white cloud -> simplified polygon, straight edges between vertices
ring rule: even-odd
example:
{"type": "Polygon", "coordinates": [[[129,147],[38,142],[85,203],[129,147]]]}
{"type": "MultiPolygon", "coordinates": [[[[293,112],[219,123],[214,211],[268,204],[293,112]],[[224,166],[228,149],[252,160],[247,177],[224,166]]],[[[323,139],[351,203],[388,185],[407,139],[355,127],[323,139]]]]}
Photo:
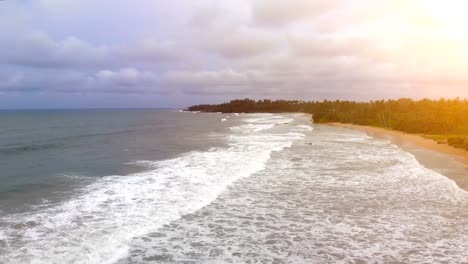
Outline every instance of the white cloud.
{"type": "Polygon", "coordinates": [[[222,56],[228,59],[233,59],[250,57],[269,52],[278,44],[279,37],[265,32],[242,28],[240,29],[235,29],[230,31],[230,36],[226,37],[226,31],[216,32],[212,32],[204,37],[203,44],[207,51],[213,52],[222,56]]]}
{"type": "Polygon", "coordinates": [[[209,71],[171,71],[166,73],[164,80],[172,84],[183,85],[208,86],[225,85],[244,85],[248,82],[248,78],[246,75],[231,69],[223,69],[225,70],[209,71]]]}
{"type": "Polygon", "coordinates": [[[178,59],[184,56],[190,56],[181,49],[179,49],[176,43],[169,41],[159,41],[153,38],[148,38],[138,42],[125,47],[121,47],[117,48],[112,52],[113,56],[117,56],[124,61],[132,62],[137,61],[151,63],[156,63],[165,62],[178,59]]]}
{"type": "Polygon", "coordinates": [[[271,26],[274,27],[287,25],[291,23],[305,19],[315,18],[328,12],[334,9],[339,5],[344,3],[344,1],[334,0],[323,1],[319,0],[291,0],[287,1],[279,0],[256,0],[253,5],[253,13],[255,22],[261,25],[271,26]]]}
{"type": "Polygon", "coordinates": [[[7,64],[34,67],[55,67],[66,68],[81,67],[120,66],[142,62],[156,64],[165,61],[175,60],[184,53],[177,50],[177,45],[171,42],[165,41],[158,42],[156,39],[147,39],[140,41],[134,42],[128,45],[115,45],[111,46],[103,45],[95,45],[73,36],[70,36],[58,41],[54,40],[49,36],[43,32],[37,31],[11,36],[5,40],[0,40],[0,49],[8,52],[0,53],[0,64],[7,64]]]}
{"type": "Polygon", "coordinates": [[[144,71],[140,71],[134,68],[123,68],[118,71],[104,70],[97,72],[96,76],[96,80],[101,83],[106,85],[127,86],[131,86],[135,87],[142,86],[153,85],[157,83],[158,79],[156,75],[150,72],[144,71]]]}

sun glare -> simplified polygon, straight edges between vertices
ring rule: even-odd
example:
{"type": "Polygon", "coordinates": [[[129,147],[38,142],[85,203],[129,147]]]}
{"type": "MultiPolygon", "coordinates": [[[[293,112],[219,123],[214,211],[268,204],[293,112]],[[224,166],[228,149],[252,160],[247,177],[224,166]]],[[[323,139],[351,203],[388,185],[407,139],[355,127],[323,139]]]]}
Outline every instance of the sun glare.
{"type": "MultiPolygon", "coordinates": [[[[440,1],[442,0],[426,0],[421,2],[428,7],[431,14],[445,29],[444,30],[452,33],[456,33],[460,34],[468,32],[468,17],[467,13],[468,9],[468,1],[456,0],[440,1]]],[[[464,37],[467,38],[468,36],[464,37]]]]}

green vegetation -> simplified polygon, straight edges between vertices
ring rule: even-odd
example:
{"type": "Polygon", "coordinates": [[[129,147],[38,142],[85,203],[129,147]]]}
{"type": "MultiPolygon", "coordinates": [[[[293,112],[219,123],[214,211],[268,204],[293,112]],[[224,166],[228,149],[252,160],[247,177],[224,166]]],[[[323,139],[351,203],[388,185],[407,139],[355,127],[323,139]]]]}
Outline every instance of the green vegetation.
{"type": "Polygon", "coordinates": [[[464,135],[463,134],[455,135],[451,134],[447,135],[424,135],[422,136],[426,138],[435,140],[437,143],[442,144],[447,144],[454,147],[463,149],[468,150],[468,133],[464,135]]]}
{"type": "Polygon", "coordinates": [[[188,107],[188,111],[219,112],[229,113],[236,112],[243,112],[247,113],[258,112],[268,112],[272,113],[285,112],[300,112],[313,114],[314,123],[322,123],[337,122],[382,127],[410,133],[418,133],[442,143],[446,143],[454,147],[468,149],[468,99],[448,99],[435,100],[425,99],[417,101],[405,98],[396,100],[382,100],[366,102],[343,101],[339,100],[333,101],[314,101],[260,100],[256,101],[248,99],[236,100],[216,105],[199,105],[188,107]]]}

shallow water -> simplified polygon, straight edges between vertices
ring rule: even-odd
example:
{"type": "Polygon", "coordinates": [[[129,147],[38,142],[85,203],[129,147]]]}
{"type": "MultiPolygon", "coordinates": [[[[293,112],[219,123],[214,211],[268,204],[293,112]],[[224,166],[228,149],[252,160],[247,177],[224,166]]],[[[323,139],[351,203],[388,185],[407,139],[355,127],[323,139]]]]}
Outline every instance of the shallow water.
{"type": "Polygon", "coordinates": [[[180,115],[193,115],[211,119],[221,126],[212,147],[184,152],[165,159],[143,159],[134,161],[132,166],[142,167],[141,171],[123,176],[104,176],[73,191],[73,195],[61,202],[33,211],[2,215],[0,238],[0,262],[13,263],[123,263],[442,263],[468,263],[468,193],[444,176],[421,166],[413,156],[385,140],[371,138],[364,134],[350,130],[309,124],[307,117],[297,114],[270,115],[266,114],[237,115],[176,113],[180,115]]]}
{"type": "Polygon", "coordinates": [[[313,131],[306,133],[305,141],[298,141],[290,148],[274,153],[262,171],[234,183],[213,203],[154,232],[134,239],[130,256],[119,263],[143,263],[147,261],[170,263],[466,263],[468,259],[468,198],[467,192],[460,189],[450,180],[443,176],[420,166],[412,155],[385,141],[373,139],[359,132],[316,125],[313,131]]]}

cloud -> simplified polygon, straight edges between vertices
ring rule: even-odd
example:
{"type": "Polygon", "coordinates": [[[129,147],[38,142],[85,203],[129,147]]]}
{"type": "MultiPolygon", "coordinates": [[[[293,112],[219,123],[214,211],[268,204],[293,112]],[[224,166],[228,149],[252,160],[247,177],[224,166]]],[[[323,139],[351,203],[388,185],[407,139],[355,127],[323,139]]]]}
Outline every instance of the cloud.
{"type": "Polygon", "coordinates": [[[261,26],[273,26],[271,27],[285,26],[289,24],[303,19],[312,18],[323,15],[331,11],[344,2],[344,1],[331,0],[327,1],[315,0],[292,0],[288,1],[276,0],[257,0],[259,1],[254,1],[253,10],[254,21],[261,26]]]}
{"type": "Polygon", "coordinates": [[[6,64],[36,67],[57,67],[74,66],[96,64],[100,64],[111,59],[108,47],[100,47],[94,46],[75,37],[68,37],[61,41],[54,41],[45,33],[37,31],[18,36],[13,36],[5,41],[0,41],[0,49],[10,51],[0,53],[0,63],[6,64]]]}
{"type": "Polygon", "coordinates": [[[263,73],[258,71],[238,71],[231,69],[221,69],[219,70],[210,71],[204,70],[195,70],[173,71],[166,73],[163,79],[164,82],[167,86],[176,88],[181,93],[189,94],[208,95],[256,96],[258,97],[266,92],[274,94],[274,87],[270,86],[277,80],[273,80],[263,73]]]}
{"type": "Polygon", "coordinates": [[[371,99],[400,96],[468,96],[468,61],[466,29],[447,30],[447,24],[430,12],[426,1],[380,0],[333,0],[329,1],[309,0],[227,0],[222,2],[210,0],[182,3],[144,0],[137,5],[129,1],[100,1],[42,0],[37,2],[23,1],[8,1],[0,12],[5,21],[0,28],[0,92],[82,93],[149,94],[174,95],[191,95],[206,102],[211,98],[254,97],[297,97],[302,99],[333,98],[371,99]],[[111,5],[113,11],[102,12],[103,8],[111,5]]]}
{"type": "Polygon", "coordinates": [[[144,71],[133,68],[124,68],[117,70],[100,70],[94,73],[89,73],[77,71],[68,71],[53,69],[45,69],[28,73],[20,72],[14,72],[7,75],[0,76],[0,92],[8,93],[29,92],[41,93],[46,92],[69,93],[127,93],[160,94],[170,92],[161,90],[161,85],[160,78],[153,72],[144,71]]]}
{"type": "Polygon", "coordinates": [[[240,10],[235,11],[236,8],[229,9],[215,5],[208,6],[204,6],[195,11],[190,21],[192,28],[192,33],[195,41],[204,52],[217,55],[228,60],[245,58],[259,55],[271,51],[279,42],[277,34],[249,25],[251,16],[240,10]]]}
{"type": "Polygon", "coordinates": [[[24,78],[24,73],[22,72],[18,72],[8,76],[3,76],[3,78],[0,78],[0,91],[4,91],[13,87],[17,86],[24,78]]]}
{"type": "Polygon", "coordinates": [[[136,87],[149,86],[157,84],[158,80],[157,76],[153,73],[144,71],[140,71],[134,68],[125,68],[118,71],[105,70],[101,70],[95,74],[96,81],[106,86],[115,86],[132,87],[136,87]]]}
{"type": "Polygon", "coordinates": [[[289,42],[292,52],[300,56],[325,57],[331,58],[343,56],[344,57],[364,56],[372,52],[376,52],[377,48],[375,43],[372,40],[359,37],[333,36],[318,36],[314,37],[302,36],[290,36],[289,42]]]}
{"type": "Polygon", "coordinates": [[[225,37],[226,32],[225,31],[213,33],[204,36],[203,45],[206,50],[220,55],[228,59],[233,59],[250,57],[269,52],[277,45],[278,37],[272,35],[264,32],[245,29],[237,29],[233,31],[230,31],[230,38],[225,37]]]}
{"type": "Polygon", "coordinates": [[[176,43],[169,41],[159,41],[153,38],[148,38],[141,41],[126,47],[119,47],[109,52],[114,56],[116,56],[124,61],[131,62],[138,62],[153,63],[168,62],[172,60],[179,60],[182,56],[189,57],[184,50],[179,49],[176,43]]]}
{"type": "Polygon", "coordinates": [[[175,60],[183,54],[177,50],[176,44],[166,41],[157,42],[159,41],[149,38],[126,46],[120,45],[106,46],[108,45],[94,45],[90,43],[73,36],[70,36],[58,41],[54,40],[43,32],[35,31],[16,36],[10,36],[3,41],[0,41],[0,50],[9,51],[0,53],[0,64],[6,64],[33,67],[53,67],[58,68],[89,67],[116,66],[124,64],[146,63],[155,64],[165,61],[175,60]]]}
{"type": "Polygon", "coordinates": [[[244,74],[235,71],[231,69],[223,69],[225,70],[209,71],[173,71],[167,72],[164,78],[166,81],[172,84],[183,85],[210,86],[211,85],[245,85],[248,81],[248,77],[244,74]]]}
{"type": "Polygon", "coordinates": [[[34,93],[39,93],[57,91],[77,91],[85,88],[87,80],[88,80],[87,75],[81,72],[45,69],[45,70],[30,72],[11,72],[4,82],[0,81],[0,92],[9,93],[19,93],[23,92],[34,93]]]}

